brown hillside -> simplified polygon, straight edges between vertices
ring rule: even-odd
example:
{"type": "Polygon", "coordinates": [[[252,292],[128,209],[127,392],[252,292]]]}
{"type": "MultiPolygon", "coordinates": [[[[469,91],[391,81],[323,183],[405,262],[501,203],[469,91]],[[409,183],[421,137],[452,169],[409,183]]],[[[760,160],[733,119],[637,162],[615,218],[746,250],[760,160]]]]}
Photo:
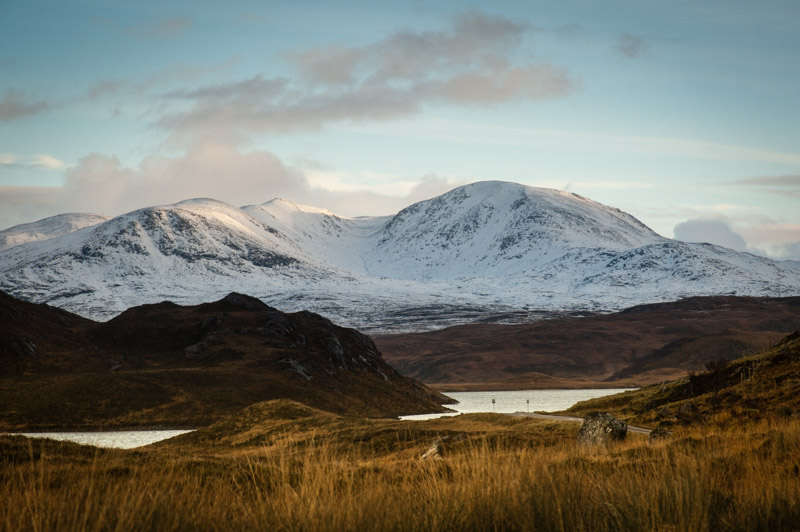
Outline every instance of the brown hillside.
{"type": "Polygon", "coordinates": [[[553,319],[523,325],[471,324],[425,333],[379,336],[374,339],[388,362],[402,373],[442,389],[504,389],[569,387],[569,381],[579,382],[581,386],[638,385],[673,379],[702,368],[706,360],[722,358],[731,359],[760,350],[800,327],[800,297],[782,298],[731,297],[696,297],[674,302],[633,307],[622,312],[596,316],[553,319]]]}
{"type": "Polygon", "coordinates": [[[718,423],[740,422],[753,419],[797,416],[800,412],[800,331],[781,339],[772,349],[733,361],[715,360],[709,361],[704,370],[665,384],[648,386],[639,390],[608,396],[579,403],[567,411],[573,414],[584,414],[589,411],[598,410],[608,411],[628,420],[653,426],[661,424],[669,426],[714,421],[718,423]]]}
{"type": "Polygon", "coordinates": [[[0,429],[135,426],[195,426],[208,424],[248,405],[265,400],[287,398],[336,413],[381,416],[438,411],[447,399],[397,372],[384,362],[371,339],[352,329],[341,328],[321,316],[307,312],[284,314],[247,295],[231,294],[218,302],[184,307],[168,302],[132,308],[107,323],[96,323],[49,307],[23,302],[4,295],[0,301],[0,352],[0,429]]]}

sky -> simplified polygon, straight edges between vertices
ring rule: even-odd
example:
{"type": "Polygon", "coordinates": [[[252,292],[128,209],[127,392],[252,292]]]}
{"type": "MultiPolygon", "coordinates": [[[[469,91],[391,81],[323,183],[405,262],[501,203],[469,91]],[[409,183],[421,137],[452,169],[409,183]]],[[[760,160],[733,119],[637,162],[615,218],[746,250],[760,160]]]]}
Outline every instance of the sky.
{"type": "Polygon", "coordinates": [[[470,181],[499,180],[571,191],[629,212],[664,236],[690,241],[706,241],[779,259],[800,259],[800,2],[793,0],[738,1],[600,0],[457,2],[328,2],[91,0],[79,1],[0,0],[0,229],[65,212],[87,212],[114,216],[142,207],[172,203],[194,197],[210,197],[236,205],[258,204],[279,197],[349,216],[387,214],[470,181]]]}

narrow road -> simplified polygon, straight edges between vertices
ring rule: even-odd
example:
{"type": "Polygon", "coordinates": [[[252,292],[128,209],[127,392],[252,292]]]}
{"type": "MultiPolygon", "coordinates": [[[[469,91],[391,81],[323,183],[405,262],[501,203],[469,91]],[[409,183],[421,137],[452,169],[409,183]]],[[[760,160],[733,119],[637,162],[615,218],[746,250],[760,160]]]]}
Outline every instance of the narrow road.
{"type": "MultiPolygon", "coordinates": [[[[570,416],[533,413],[516,412],[507,415],[518,417],[528,417],[545,420],[564,421],[583,422],[583,418],[570,416]]],[[[652,430],[646,428],[628,425],[627,428],[628,432],[643,434],[649,434],[652,430]]]]}

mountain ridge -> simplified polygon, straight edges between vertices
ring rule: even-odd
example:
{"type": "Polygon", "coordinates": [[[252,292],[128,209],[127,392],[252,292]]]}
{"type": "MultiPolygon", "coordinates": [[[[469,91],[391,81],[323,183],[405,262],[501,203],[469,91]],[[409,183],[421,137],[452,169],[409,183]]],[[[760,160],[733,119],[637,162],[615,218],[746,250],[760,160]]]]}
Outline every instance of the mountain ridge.
{"type": "Polygon", "coordinates": [[[109,319],[127,307],[167,299],[188,305],[236,291],[245,291],[284,311],[310,309],[365,331],[423,330],[481,319],[528,321],[549,312],[607,312],[635,305],[702,295],[788,296],[800,294],[800,270],[794,262],[782,263],[712,245],[685,243],[661,237],[633,216],[576,194],[491,180],[462,186],[435,198],[413,204],[392,216],[349,218],[279,199],[239,208],[204,197],[133,211],[77,232],[0,251],[0,289],[30,301],[45,302],[97,319],[109,319]]]}

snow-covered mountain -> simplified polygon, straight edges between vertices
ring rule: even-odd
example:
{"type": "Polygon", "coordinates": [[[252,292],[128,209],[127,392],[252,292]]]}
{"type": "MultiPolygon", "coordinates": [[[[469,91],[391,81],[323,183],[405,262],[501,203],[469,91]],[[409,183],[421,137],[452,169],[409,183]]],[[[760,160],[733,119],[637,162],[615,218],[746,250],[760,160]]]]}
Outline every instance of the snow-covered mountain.
{"type": "Polygon", "coordinates": [[[0,231],[0,251],[19,245],[59,237],[89,226],[95,225],[110,219],[106,216],[82,213],[68,213],[42,219],[36,222],[17,225],[4,230],[0,231]]]}
{"type": "Polygon", "coordinates": [[[421,329],[477,319],[524,319],[543,311],[615,310],[636,304],[677,299],[685,296],[727,294],[780,296],[800,294],[800,271],[794,263],[776,261],[707,244],[691,244],[663,238],[628,214],[574,194],[501,182],[481,182],[458,188],[436,198],[411,205],[394,216],[349,218],[282,200],[238,208],[214,200],[200,199],[138,210],[76,232],[0,251],[0,289],[35,302],[47,302],[93,318],[108,318],[130,306],[169,299],[181,303],[199,303],[234,291],[249,293],[284,311],[311,309],[342,323],[368,330],[421,329]]]}

